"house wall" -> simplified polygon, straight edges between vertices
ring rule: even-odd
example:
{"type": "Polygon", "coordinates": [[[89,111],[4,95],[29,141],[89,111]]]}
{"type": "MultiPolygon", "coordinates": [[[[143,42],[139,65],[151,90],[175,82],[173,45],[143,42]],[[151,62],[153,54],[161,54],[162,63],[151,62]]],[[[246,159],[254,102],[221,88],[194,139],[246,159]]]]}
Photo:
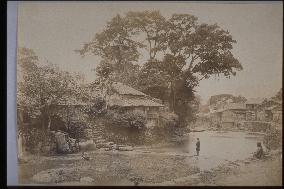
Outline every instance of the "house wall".
{"type": "MultiPolygon", "coordinates": [[[[125,107],[123,108],[126,112],[133,113],[137,112],[141,113],[145,115],[147,119],[147,125],[149,126],[153,126],[159,124],[159,115],[161,111],[164,111],[162,107],[146,106],[133,106],[129,107],[125,107]]],[[[124,100],[131,99],[144,99],[145,97],[146,96],[132,95],[125,94],[121,95],[117,93],[114,93],[114,94],[110,96],[110,105],[112,105],[115,101],[117,104],[121,104],[120,103],[123,98],[124,100]]]]}
{"type": "Polygon", "coordinates": [[[222,126],[222,129],[230,129],[235,127],[235,123],[233,122],[223,122],[221,126],[222,126]]]}
{"type": "Polygon", "coordinates": [[[253,121],[257,120],[257,112],[253,111],[247,111],[246,114],[246,121],[253,121]]]}
{"type": "Polygon", "coordinates": [[[222,114],[222,117],[221,118],[222,122],[232,122],[236,119],[235,116],[234,112],[233,112],[229,110],[226,111],[225,110],[222,114]]]}
{"type": "Polygon", "coordinates": [[[273,118],[273,113],[269,110],[265,110],[265,113],[266,121],[271,121],[273,118]]]}
{"type": "Polygon", "coordinates": [[[260,121],[267,121],[267,119],[266,112],[264,111],[261,111],[257,112],[257,120],[260,121]]]}
{"type": "Polygon", "coordinates": [[[222,113],[221,112],[217,112],[212,114],[211,113],[210,119],[212,124],[216,124],[221,122],[221,117],[222,113]]]}
{"type": "Polygon", "coordinates": [[[128,112],[136,113],[135,112],[143,113],[146,117],[150,119],[153,118],[158,118],[159,116],[159,111],[160,111],[159,107],[148,107],[141,106],[137,107],[128,107],[124,109],[128,112]]]}
{"type": "Polygon", "coordinates": [[[282,121],[282,111],[272,111],[273,117],[274,118],[272,118],[274,122],[281,123],[282,121]]]}
{"type": "Polygon", "coordinates": [[[246,116],[245,112],[236,110],[225,110],[227,111],[223,111],[221,119],[222,122],[237,122],[244,121],[246,116]]]}
{"type": "Polygon", "coordinates": [[[137,112],[141,113],[145,115],[147,120],[146,127],[148,128],[153,127],[158,125],[160,121],[159,122],[160,108],[158,107],[146,107],[140,106],[142,107],[128,107],[124,109],[128,112],[134,113],[137,112]]]}

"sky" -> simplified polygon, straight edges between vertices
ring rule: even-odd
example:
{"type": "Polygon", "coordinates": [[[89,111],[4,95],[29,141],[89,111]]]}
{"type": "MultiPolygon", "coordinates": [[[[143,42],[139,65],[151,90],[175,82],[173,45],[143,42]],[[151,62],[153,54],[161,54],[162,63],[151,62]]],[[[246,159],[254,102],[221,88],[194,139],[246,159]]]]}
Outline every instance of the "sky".
{"type": "MultiPolygon", "coordinates": [[[[247,98],[268,98],[275,95],[278,90],[282,87],[282,78],[283,18],[282,2],[233,3],[209,2],[144,2],[139,2],[19,2],[18,11],[18,47],[25,47],[33,49],[38,56],[43,60],[56,64],[62,69],[67,71],[81,73],[85,75],[86,81],[90,82],[95,79],[95,73],[92,69],[99,63],[99,57],[92,55],[87,56],[83,58],[73,50],[80,49],[84,43],[91,41],[96,33],[102,31],[109,20],[117,14],[124,14],[129,11],[159,10],[163,16],[168,17],[175,13],[180,13],[191,14],[197,17],[199,23],[215,24],[216,22],[223,30],[228,30],[233,37],[237,42],[233,47],[233,53],[243,66],[243,70],[239,72],[234,76],[229,79],[222,77],[217,78],[213,77],[206,80],[202,80],[196,89],[196,93],[201,97],[203,103],[207,102],[208,98],[213,95],[227,93],[225,94],[241,95],[247,98]]],[[[147,56],[142,54],[142,59],[147,56]]]]}

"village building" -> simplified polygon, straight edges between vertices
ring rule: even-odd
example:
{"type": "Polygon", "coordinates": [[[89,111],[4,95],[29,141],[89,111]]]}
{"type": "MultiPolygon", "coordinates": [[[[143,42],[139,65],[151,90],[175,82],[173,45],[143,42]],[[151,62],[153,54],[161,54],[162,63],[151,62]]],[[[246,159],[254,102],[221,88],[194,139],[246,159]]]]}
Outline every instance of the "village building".
{"type": "Polygon", "coordinates": [[[270,113],[271,119],[273,122],[278,123],[282,123],[282,101],[273,100],[269,100],[266,104],[267,104],[266,111],[270,113]]]}
{"type": "Polygon", "coordinates": [[[273,122],[278,123],[282,123],[282,106],[273,106],[266,109],[270,114],[271,112],[271,118],[273,122]]]}
{"type": "Polygon", "coordinates": [[[127,112],[138,112],[142,113],[146,116],[147,122],[147,126],[154,126],[158,124],[159,124],[159,114],[163,109],[165,106],[161,104],[159,99],[155,99],[133,88],[118,82],[116,82],[112,84],[111,89],[111,94],[108,99],[107,102],[109,108],[119,107],[120,108],[127,112]]]}
{"type": "Polygon", "coordinates": [[[282,121],[282,102],[273,100],[269,99],[271,100],[266,100],[263,104],[261,110],[257,112],[257,120],[262,121],[273,122],[277,123],[281,123],[282,121]]]}
{"type": "Polygon", "coordinates": [[[239,103],[231,103],[224,105],[223,108],[211,112],[211,122],[215,125],[221,126],[223,128],[231,128],[238,127],[241,123],[243,121],[246,119],[246,108],[245,104],[239,103]]]}
{"type": "Polygon", "coordinates": [[[246,113],[246,121],[255,121],[260,120],[265,118],[265,112],[262,112],[260,107],[262,102],[263,102],[263,99],[257,98],[251,98],[253,99],[248,99],[248,100],[245,104],[247,110],[246,113]]]}

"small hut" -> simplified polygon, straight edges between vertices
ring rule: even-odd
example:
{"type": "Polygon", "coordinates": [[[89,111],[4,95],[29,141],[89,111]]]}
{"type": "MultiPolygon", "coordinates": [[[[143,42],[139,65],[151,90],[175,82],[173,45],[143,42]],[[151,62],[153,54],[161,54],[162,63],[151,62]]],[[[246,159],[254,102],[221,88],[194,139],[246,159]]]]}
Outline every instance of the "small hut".
{"type": "Polygon", "coordinates": [[[146,116],[147,120],[147,125],[153,125],[158,124],[159,116],[159,112],[163,109],[164,105],[160,103],[156,102],[159,100],[154,100],[149,96],[135,89],[121,83],[117,82],[116,82],[114,83],[113,83],[111,88],[112,92],[112,96],[111,94],[108,101],[108,107],[112,108],[113,107],[119,107],[128,112],[140,112],[144,114],[146,116]]]}

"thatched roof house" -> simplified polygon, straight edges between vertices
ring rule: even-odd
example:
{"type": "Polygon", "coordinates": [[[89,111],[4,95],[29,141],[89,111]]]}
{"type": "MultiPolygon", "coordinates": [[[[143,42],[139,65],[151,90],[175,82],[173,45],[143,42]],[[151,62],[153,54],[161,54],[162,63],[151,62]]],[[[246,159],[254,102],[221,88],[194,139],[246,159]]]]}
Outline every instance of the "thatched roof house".
{"type": "Polygon", "coordinates": [[[157,125],[161,109],[165,106],[162,104],[157,102],[157,100],[153,100],[152,97],[149,96],[133,88],[118,82],[116,82],[112,84],[111,88],[112,94],[107,101],[108,107],[113,108],[118,107],[128,112],[139,112],[145,114],[146,117],[148,122],[148,125],[157,125]]]}
{"type": "Polygon", "coordinates": [[[112,84],[112,94],[108,103],[111,108],[111,106],[128,107],[149,107],[147,108],[154,107],[163,107],[164,105],[154,101],[147,95],[135,89],[121,83],[117,82],[116,82],[112,84]]]}

